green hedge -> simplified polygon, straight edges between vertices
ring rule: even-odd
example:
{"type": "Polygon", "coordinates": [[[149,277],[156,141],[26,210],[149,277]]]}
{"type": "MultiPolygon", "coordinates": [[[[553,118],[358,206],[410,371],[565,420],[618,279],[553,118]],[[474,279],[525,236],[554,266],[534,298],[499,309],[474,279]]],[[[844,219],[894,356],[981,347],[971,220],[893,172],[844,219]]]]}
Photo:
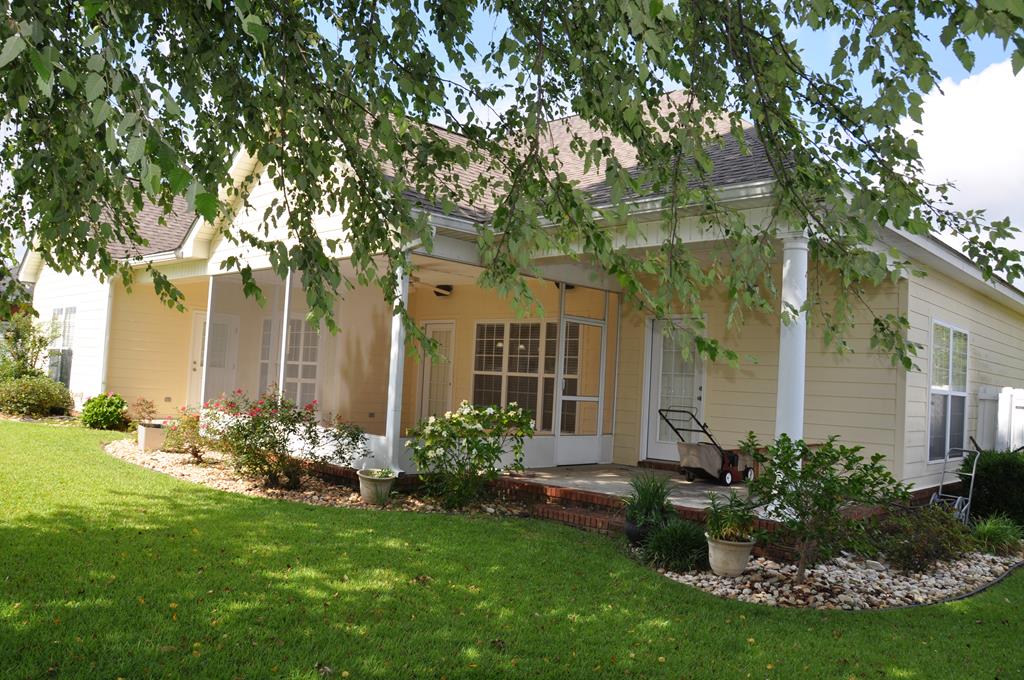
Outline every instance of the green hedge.
{"type": "Polygon", "coordinates": [[[30,376],[0,381],[0,413],[12,415],[40,417],[44,416],[64,414],[73,408],[73,401],[66,386],[45,376],[30,376]]]}
{"type": "MultiPolygon", "coordinates": [[[[998,452],[987,452],[982,454],[977,467],[971,511],[971,517],[982,518],[997,514],[1003,514],[1024,527],[1024,453],[998,452]]],[[[973,463],[974,453],[965,458],[962,470],[969,472],[973,463]]],[[[964,484],[969,485],[969,480],[965,478],[964,484]]]]}

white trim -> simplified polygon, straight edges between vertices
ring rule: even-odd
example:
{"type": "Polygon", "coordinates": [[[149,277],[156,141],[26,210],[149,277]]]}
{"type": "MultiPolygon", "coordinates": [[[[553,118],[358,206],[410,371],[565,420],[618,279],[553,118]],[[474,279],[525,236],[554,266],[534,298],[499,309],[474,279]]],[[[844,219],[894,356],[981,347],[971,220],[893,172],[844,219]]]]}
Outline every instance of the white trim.
{"type": "MultiPolygon", "coordinates": [[[[966,329],[934,316],[929,316],[929,356],[928,360],[925,445],[925,461],[927,465],[944,465],[945,458],[931,459],[931,447],[932,395],[935,390],[933,377],[935,344],[934,333],[936,325],[942,326],[949,329],[949,388],[945,390],[939,388],[937,393],[948,397],[946,411],[945,448],[949,450],[952,403],[952,397],[964,397],[963,433],[960,446],[966,449],[968,442],[968,411],[970,404],[970,359],[971,333],[966,329]],[[953,390],[953,332],[963,333],[966,337],[964,390],[953,390]]],[[[963,458],[962,454],[950,457],[950,459],[963,458]]]]}
{"type": "MultiPolygon", "coordinates": [[[[398,455],[405,449],[401,434],[401,424],[405,355],[405,328],[401,317],[392,311],[387,406],[385,433],[388,444],[388,466],[395,471],[401,471],[398,455]]],[[[408,311],[409,278],[403,268],[399,267],[396,272],[397,282],[396,298],[408,311]]]]}
{"type": "Polygon", "coordinates": [[[203,331],[199,356],[196,356],[195,349],[196,339],[195,334],[197,321],[201,319],[203,324],[208,324],[207,311],[192,311],[192,323],[189,338],[189,362],[187,366],[186,394],[185,405],[189,407],[201,407],[204,401],[205,361],[206,325],[202,326],[203,331]],[[197,373],[199,384],[197,403],[192,403],[191,398],[197,373]]]}

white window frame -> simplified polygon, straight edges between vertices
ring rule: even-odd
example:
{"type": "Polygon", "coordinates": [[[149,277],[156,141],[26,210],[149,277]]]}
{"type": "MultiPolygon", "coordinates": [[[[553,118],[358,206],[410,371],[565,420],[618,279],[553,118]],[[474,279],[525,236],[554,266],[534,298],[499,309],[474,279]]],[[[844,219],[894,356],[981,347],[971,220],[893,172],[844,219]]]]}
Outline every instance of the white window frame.
{"type": "MultiPolygon", "coordinates": [[[[964,397],[963,436],[961,440],[966,447],[968,432],[968,420],[967,413],[969,404],[970,364],[970,356],[971,338],[968,330],[933,316],[930,320],[929,337],[928,386],[927,413],[925,435],[925,454],[927,465],[943,464],[946,457],[931,459],[931,444],[932,396],[936,394],[949,397],[946,403],[946,414],[945,451],[949,449],[950,438],[951,414],[953,397],[964,397]],[[949,384],[947,388],[935,387],[934,370],[935,332],[936,326],[941,326],[949,330],[949,384]],[[961,332],[966,338],[965,355],[965,371],[964,390],[955,390],[952,383],[953,365],[953,337],[955,332],[961,332]]],[[[962,452],[955,455],[949,455],[950,460],[963,457],[962,452]]]]}
{"type": "Polygon", "coordinates": [[[54,339],[52,349],[72,349],[72,344],[74,339],[75,321],[77,314],[77,309],[74,305],[69,307],[53,308],[51,314],[51,319],[54,324],[59,324],[60,330],[60,334],[54,339]]]}
{"type": "Polygon", "coordinates": [[[286,341],[282,342],[284,350],[280,365],[283,377],[282,385],[277,386],[282,395],[286,395],[288,382],[295,382],[295,402],[300,406],[304,406],[301,399],[301,390],[303,385],[312,383],[314,387],[313,402],[321,399],[321,365],[323,361],[323,330],[322,326],[312,327],[303,316],[290,316],[288,325],[280,329],[286,341]],[[303,336],[308,332],[314,332],[316,336],[317,358],[315,362],[306,362],[301,358],[304,345],[299,346],[299,361],[288,361],[288,350],[291,346],[290,340],[291,326],[293,322],[301,324],[303,336]],[[317,371],[313,378],[302,378],[302,367],[307,365],[314,365],[317,371]],[[288,378],[287,373],[288,366],[293,364],[297,366],[296,378],[288,378]]]}
{"type": "MultiPolygon", "coordinates": [[[[545,318],[475,320],[473,328],[473,351],[471,355],[472,364],[470,390],[470,399],[473,400],[475,389],[475,376],[480,375],[501,376],[501,407],[507,406],[508,398],[508,377],[538,378],[537,411],[535,418],[538,434],[550,435],[554,430],[542,430],[545,401],[544,389],[545,379],[549,378],[554,381],[556,390],[558,386],[556,376],[558,360],[556,353],[555,371],[547,372],[545,366],[547,330],[549,324],[555,326],[557,350],[558,319],[545,318]],[[538,373],[512,372],[508,371],[510,327],[513,324],[540,324],[538,364],[538,373]],[[476,370],[476,341],[479,326],[502,324],[504,328],[503,343],[500,371],[476,370]]],[[[553,404],[552,417],[552,429],[557,421],[553,404]]],[[[557,395],[553,393],[552,400],[554,404],[558,402],[557,395]]]]}

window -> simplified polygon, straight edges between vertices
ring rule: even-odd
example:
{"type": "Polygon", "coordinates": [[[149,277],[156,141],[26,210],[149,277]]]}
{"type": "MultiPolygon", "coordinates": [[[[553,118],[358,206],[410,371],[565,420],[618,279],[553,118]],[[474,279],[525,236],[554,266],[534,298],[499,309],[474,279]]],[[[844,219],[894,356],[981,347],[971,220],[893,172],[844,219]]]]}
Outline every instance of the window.
{"type": "MultiPolygon", "coordinates": [[[[515,322],[478,323],[476,327],[472,402],[481,406],[502,406],[515,402],[535,415],[539,432],[550,432],[553,428],[553,407],[555,395],[555,376],[558,339],[558,322],[515,322]]],[[[565,380],[567,394],[575,394],[578,365],[579,324],[568,323],[567,332],[570,342],[566,343],[565,380]]],[[[575,433],[576,402],[564,402],[562,406],[562,432],[575,433]]]]}
{"type": "Polygon", "coordinates": [[[285,378],[283,388],[283,395],[301,406],[316,400],[317,372],[319,353],[319,335],[318,328],[311,327],[304,319],[297,318],[288,320],[288,331],[285,361],[285,378]]]}
{"type": "Polygon", "coordinates": [[[74,328],[75,306],[65,308],[55,308],[52,313],[52,322],[55,328],[59,333],[55,339],[49,353],[48,369],[49,377],[70,387],[70,378],[73,352],[72,347],[74,328]]]}
{"type": "MultiPolygon", "coordinates": [[[[966,332],[938,323],[933,323],[932,339],[930,405],[929,410],[929,461],[942,461],[948,450],[964,447],[966,432],[968,337],[966,332]]],[[[962,455],[958,452],[950,457],[962,455]]]]}
{"type": "Polygon", "coordinates": [[[279,380],[279,346],[278,333],[280,324],[270,317],[262,320],[259,368],[259,394],[267,393],[271,386],[276,386],[279,380]]]}

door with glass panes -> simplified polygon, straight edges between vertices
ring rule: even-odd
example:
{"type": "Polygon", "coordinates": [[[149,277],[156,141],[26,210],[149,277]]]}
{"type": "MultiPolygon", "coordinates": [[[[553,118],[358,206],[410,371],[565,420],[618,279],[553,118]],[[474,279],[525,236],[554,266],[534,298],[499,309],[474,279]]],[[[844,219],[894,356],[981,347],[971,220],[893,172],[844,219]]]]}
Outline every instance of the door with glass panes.
{"type": "MultiPolygon", "coordinates": [[[[669,425],[659,415],[659,409],[680,408],[689,410],[703,421],[703,365],[693,346],[684,354],[677,338],[668,332],[668,326],[672,321],[653,321],[651,332],[651,352],[648,403],[647,446],[646,457],[650,459],[673,461],[679,461],[678,446],[679,438],[669,425]]],[[[683,433],[691,441],[702,441],[699,437],[691,433],[683,433]]]]}

